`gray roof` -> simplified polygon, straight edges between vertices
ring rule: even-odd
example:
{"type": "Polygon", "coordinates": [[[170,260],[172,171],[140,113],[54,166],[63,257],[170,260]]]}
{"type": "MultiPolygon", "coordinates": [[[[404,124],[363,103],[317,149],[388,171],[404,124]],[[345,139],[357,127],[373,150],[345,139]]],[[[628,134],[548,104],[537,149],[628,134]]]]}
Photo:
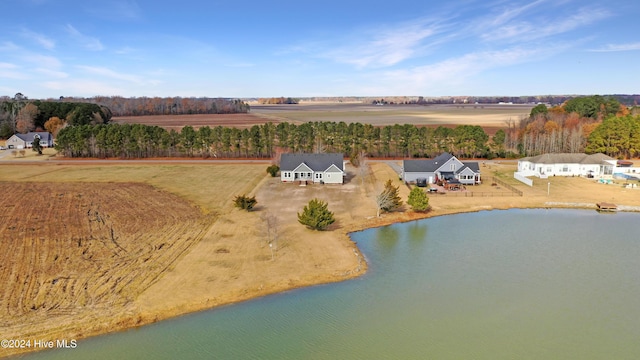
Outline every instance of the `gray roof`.
{"type": "Polygon", "coordinates": [[[446,152],[444,152],[433,159],[411,160],[404,160],[403,162],[404,172],[435,172],[442,164],[451,159],[454,156],[446,152]]]}
{"type": "Polygon", "coordinates": [[[549,154],[544,154],[536,156],[522,158],[521,161],[528,161],[532,163],[543,164],[601,164],[605,160],[615,160],[615,159],[604,154],[599,153],[588,155],[584,153],[553,153],[549,154]]]}
{"type": "Polygon", "coordinates": [[[440,167],[442,163],[439,165],[433,160],[403,160],[403,167],[405,172],[434,172],[440,167]]]}
{"type": "Polygon", "coordinates": [[[51,133],[47,132],[28,132],[30,133],[22,134],[16,133],[15,136],[16,136],[22,140],[28,142],[33,142],[34,139],[36,134],[40,137],[41,140],[45,140],[45,141],[49,140],[52,136],[51,133]]]}
{"type": "MultiPolygon", "coordinates": [[[[443,165],[443,164],[455,156],[451,154],[446,152],[441,154],[433,159],[411,160],[403,160],[403,167],[405,172],[428,172],[426,173],[434,172],[443,165]]],[[[462,162],[464,166],[457,171],[456,174],[468,167],[470,169],[475,173],[479,173],[479,166],[477,162],[462,162]]]]}
{"type": "Polygon", "coordinates": [[[295,154],[281,154],[280,167],[281,171],[292,171],[302,163],[304,163],[314,171],[325,171],[333,164],[342,171],[344,171],[343,164],[343,153],[319,153],[317,154],[301,153],[295,154]]]}
{"type": "Polygon", "coordinates": [[[459,169],[458,172],[458,173],[462,171],[466,168],[468,168],[474,172],[475,173],[479,173],[480,171],[478,162],[463,162],[463,163],[465,166],[459,169]]]}

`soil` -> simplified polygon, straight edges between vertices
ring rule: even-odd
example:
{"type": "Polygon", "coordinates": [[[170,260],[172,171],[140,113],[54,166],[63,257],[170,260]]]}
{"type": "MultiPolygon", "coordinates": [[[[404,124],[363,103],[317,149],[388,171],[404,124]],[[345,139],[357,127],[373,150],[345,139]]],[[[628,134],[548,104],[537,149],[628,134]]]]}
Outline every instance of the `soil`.
{"type": "Polygon", "coordinates": [[[0,199],[0,238],[4,247],[0,257],[0,323],[3,339],[18,339],[66,335],[77,337],[104,330],[104,323],[110,323],[132,309],[135,299],[161,277],[171,265],[200,240],[206,230],[207,218],[195,207],[179,197],[144,184],[132,183],[60,183],[0,182],[3,195],[0,199]]]}

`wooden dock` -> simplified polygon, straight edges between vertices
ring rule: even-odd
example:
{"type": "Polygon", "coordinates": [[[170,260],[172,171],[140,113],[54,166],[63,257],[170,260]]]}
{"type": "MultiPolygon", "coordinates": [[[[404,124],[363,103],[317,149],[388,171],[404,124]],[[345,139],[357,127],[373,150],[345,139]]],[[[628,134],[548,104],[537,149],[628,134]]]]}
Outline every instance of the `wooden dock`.
{"type": "Polygon", "coordinates": [[[598,203],[596,203],[596,207],[597,206],[599,211],[613,212],[617,211],[617,205],[612,203],[602,202],[598,203]]]}

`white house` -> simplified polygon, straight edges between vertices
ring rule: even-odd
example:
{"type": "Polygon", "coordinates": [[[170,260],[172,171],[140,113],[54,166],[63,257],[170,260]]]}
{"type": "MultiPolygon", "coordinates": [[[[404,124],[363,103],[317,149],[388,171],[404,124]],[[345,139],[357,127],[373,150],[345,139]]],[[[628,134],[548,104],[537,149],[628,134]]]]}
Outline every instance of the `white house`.
{"type": "Polygon", "coordinates": [[[459,160],[454,156],[446,152],[433,159],[411,160],[403,160],[402,179],[406,182],[411,183],[415,182],[419,179],[424,179],[430,183],[434,183],[438,180],[456,181],[466,185],[471,185],[482,182],[479,167],[477,162],[463,162],[459,160]]]}
{"type": "Polygon", "coordinates": [[[281,182],[308,181],[315,183],[343,184],[343,179],[345,175],[343,153],[327,153],[311,154],[302,153],[298,154],[282,154],[280,162],[281,182]]]}
{"type": "Polygon", "coordinates": [[[40,145],[44,148],[49,147],[53,147],[53,137],[51,133],[47,132],[30,132],[25,134],[14,134],[6,141],[6,145],[8,149],[18,149],[31,148],[34,140],[37,136],[40,140],[40,145]]]}
{"type": "Polygon", "coordinates": [[[544,178],[551,176],[577,176],[594,177],[611,176],[616,166],[616,160],[606,155],[599,153],[589,155],[582,153],[556,153],[554,154],[544,154],[536,156],[523,158],[518,161],[518,174],[522,176],[534,176],[544,178]]]}

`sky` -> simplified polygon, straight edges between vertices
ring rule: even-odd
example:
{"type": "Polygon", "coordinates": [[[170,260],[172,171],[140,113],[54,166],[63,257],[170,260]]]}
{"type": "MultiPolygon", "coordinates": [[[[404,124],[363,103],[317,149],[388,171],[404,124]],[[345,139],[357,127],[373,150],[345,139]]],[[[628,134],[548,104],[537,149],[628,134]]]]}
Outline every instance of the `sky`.
{"type": "Polygon", "coordinates": [[[525,1],[484,0],[421,1],[298,1],[279,0],[269,1],[61,0],[0,0],[0,95],[12,96],[19,92],[32,99],[102,96],[148,97],[159,96],[251,98],[256,97],[372,96],[487,96],[635,94],[640,93],[640,6],[633,0],[549,0],[525,1]]]}

